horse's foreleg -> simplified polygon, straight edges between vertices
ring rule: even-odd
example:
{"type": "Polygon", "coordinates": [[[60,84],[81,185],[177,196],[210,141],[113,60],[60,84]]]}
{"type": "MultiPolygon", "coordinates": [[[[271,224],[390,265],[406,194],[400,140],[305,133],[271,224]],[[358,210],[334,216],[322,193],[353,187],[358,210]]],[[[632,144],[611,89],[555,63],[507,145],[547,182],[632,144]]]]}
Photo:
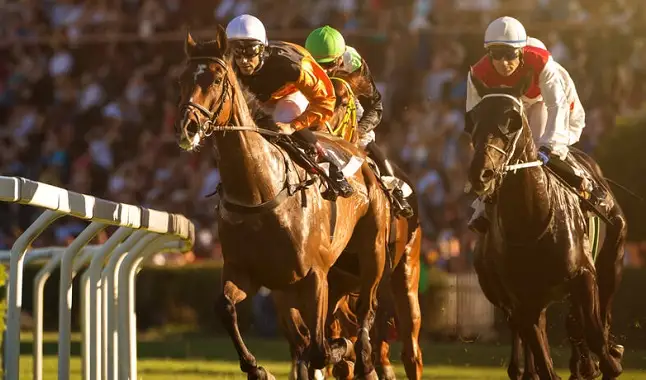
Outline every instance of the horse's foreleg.
{"type": "Polygon", "coordinates": [[[611,354],[610,346],[608,336],[608,330],[602,320],[600,315],[598,288],[596,281],[596,277],[592,270],[583,270],[581,274],[572,281],[571,299],[575,307],[581,308],[584,329],[588,345],[592,351],[596,354],[600,361],[600,368],[603,375],[604,379],[613,379],[619,376],[623,371],[620,359],[615,357],[611,354]]]}
{"type": "Polygon", "coordinates": [[[309,336],[309,332],[301,317],[296,300],[287,293],[279,291],[273,291],[272,295],[278,319],[280,323],[282,332],[289,343],[290,354],[292,362],[290,372],[288,376],[289,380],[304,379],[308,379],[307,361],[305,357],[310,340],[309,336]]]}
{"type": "Polygon", "coordinates": [[[215,306],[216,312],[230,337],[239,356],[241,370],[248,374],[248,379],[273,379],[274,377],[266,370],[258,366],[255,358],[247,348],[240,333],[237,318],[236,305],[247,297],[253,295],[257,291],[257,287],[252,285],[252,283],[246,274],[225,265],[223,269],[223,290],[221,295],[217,301],[215,306]]]}
{"type": "MultiPolygon", "coordinates": [[[[523,375],[523,371],[520,367],[521,358],[521,354],[523,351],[524,345],[521,339],[518,329],[511,323],[511,319],[512,318],[508,317],[509,326],[511,333],[511,354],[510,361],[508,365],[507,370],[508,375],[510,380],[520,380],[523,375]]],[[[528,351],[526,349],[525,354],[526,359],[528,351]]],[[[527,363],[524,368],[527,369],[527,363]]]]}
{"type": "Polygon", "coordinates": [[[403,344],[403,348],[401,356],[408,379],[421,379],[423,370],[422,353],[418,342],[421,325],[421,313],[419,303],[418,287],[421,267],[420,268],[419,244],[415,243],[412,250],[408,253],[404,255],[393,272],[392,277],[391,284],[397,319],[397,324],[399,339],[403,344]]]}
{"type": "Polygon", "coordinates": [[[548,344],[546,337],[542,330],[544,329],[540,319],[545,310],[529,310],[514,310],[511,317],[515,319],[514,323],[519,329],[522,341],[530,348],[533,354],[539,378],[548,380],[561,378],[555,372],[552,360],[550,356],[548,344]]]}
{"type": "Polygon", "coordinates": [[[301,281],[300,294],[300,299],[304,301],[301,313],[310,333],[310,340],[308,356],[310,377],[315,377],[315,370],[320,370],[324,368],[327,362],[328,354],[328,345],[325,339],[326,319],[328,311],[328,287],[327,274],[317,268],[313,268],[301,281]]]}
{"type": "Polygon", "coordinates": [[[359,324],[355,346],[355,353],[357,357],[357,361],[355,365],[355,376],[359,378],[372,379],[376,379],[377,375],[372,362],[372,350],[370,340],[370,333],[375,321],[377,305],[377,289],[383,273],[385,262],[386,249],[385,244],[385,227],[384,230],[377,233],[371,247],[367,250],[362,251],[359,257],[361,282],[358,303],[357,319],[359,324]]]}
{"type": "Polygon", "coordinates": [[[394,369],[389,359],[390,351],[390,346],[388,342],[389,322],[391,318],[391,312],[394,308],[392,304],[391,289],[390,282],[387,275],[383,277],[380,286],[378,300],[379,303],[376,314],[376,321],[371,333],[372,337],[373,349],[376,369],[380,380],[395,380],[396,377],[394,369]]]}
{"type": "Polygon", "coordinates": [[[569,363],[570,373],[570,380],[593,379],[601,375],[598,364],[592,357],[590,350],[585,340],[584,325],[584,321],[580,307],[576,307],[571,304],[569,313],[566,320],[566,327],[571,349],[571,355],[569,363]]]}

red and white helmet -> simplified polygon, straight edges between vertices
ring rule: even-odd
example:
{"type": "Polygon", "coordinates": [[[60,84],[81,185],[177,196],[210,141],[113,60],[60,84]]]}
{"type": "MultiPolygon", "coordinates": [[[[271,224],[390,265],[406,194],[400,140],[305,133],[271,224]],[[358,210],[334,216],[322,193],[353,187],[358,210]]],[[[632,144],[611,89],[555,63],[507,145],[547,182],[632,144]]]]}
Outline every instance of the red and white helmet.
{"type": "Polygon", "coordinates": [[[526,46],[528,37],[524,26],[515,18],[504,16],[492,21],[486,29],[484,40],[484,47],[487,48],[493,45],[503,45],[515,48],[522,48],[526,46]]]}

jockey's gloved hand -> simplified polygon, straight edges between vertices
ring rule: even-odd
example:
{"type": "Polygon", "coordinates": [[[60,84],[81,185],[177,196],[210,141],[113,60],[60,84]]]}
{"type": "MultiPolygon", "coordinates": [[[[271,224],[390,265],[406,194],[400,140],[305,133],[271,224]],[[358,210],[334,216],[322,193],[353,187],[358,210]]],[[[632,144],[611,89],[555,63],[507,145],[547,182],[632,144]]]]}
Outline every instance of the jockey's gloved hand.
{"type": "Polygon", "coordinates": [[[551,151],[549,148],[545,147],[541,147],[538,152],[538,159],[545,165],[549,162],[551,153],[551,151]]]}

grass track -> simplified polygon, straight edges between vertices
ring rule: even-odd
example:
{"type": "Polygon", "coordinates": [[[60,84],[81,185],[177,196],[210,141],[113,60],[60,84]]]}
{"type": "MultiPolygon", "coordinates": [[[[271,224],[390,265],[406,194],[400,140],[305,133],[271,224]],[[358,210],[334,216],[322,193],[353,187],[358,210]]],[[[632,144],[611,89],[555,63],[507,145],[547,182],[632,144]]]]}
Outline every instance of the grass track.
{"type": "MultiPolygon", "coordinates": [[[[174,334],[161,336],[142,336],[138,345],[139,357],[138,366],[140,379],[147,380],[247,379],[240,372],[235,352],[227,338],[190,334],[174,334]]],[[[445,344],[425,341],[423,347],[425,367],[424,379],[506,379],[506,366],[509,350],[507,346],[472,343],[459,343],[445,344]]],[[[256,356],[260,365],[268,369],[279,379],[286,379],[289,368],[287,346],[283,341],[273,340],[249,339],[249,347],[256,356]]],[[[625,372],[621,379],[646,379],[646,365],[646,351],[631,351],[628,347],[624,361],[625,372]]],[[[45,347],[44,380],[57,379],[56,334],[47,334],[45,338],[45,347]]],[[[21,346],[21,379],[31,379],[32,358],[30,354],[32,348],[30,336],[24,334],[21,346]]],[[[552,350],[555,363],[560,369],[558,374],[567,380],[569,373],[566,368],[570,349],[555,346],[552,350]]],[[[398,378],[405,379],[403,368],[398,361],[399,345],[394,345],[391,358],[396,365],[398,378]]],[[[72,380],[81,379],[81,366],[79,357],[74,357],[72,364],[72,380]]],[[[74,355],[78,355],[81,348],[75,335],[72,350],[74,355]]]]}

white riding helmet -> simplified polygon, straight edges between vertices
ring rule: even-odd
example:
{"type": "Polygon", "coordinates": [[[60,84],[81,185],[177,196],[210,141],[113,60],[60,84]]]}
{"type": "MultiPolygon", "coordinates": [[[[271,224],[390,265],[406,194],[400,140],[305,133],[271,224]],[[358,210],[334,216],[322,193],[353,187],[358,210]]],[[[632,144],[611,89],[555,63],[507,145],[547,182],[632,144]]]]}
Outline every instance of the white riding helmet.
{"type": "Polygon", "coordinates": [[[238,40],[253,40],[258,41],[266,45],[268,44],[265,27],[259,19],[253,16],[246,14],[238,16],[229,22],[226,29],[226,34],[229,41],[238,40]]]}
{"type": "Polygon", "coordinates": [[[539,48],[546,50],[548,50],[545,44],[540,40],[536,38],[532,37],[528,37],[527,41],[527,45],[539,48]]]}
{"type": "Polygon", "coordinates": [[[523,25],[515,18],[505,16],[497,19],[490,23],[485,32],[484,47],[487,48],[492,45],[504,45],[516,48],[524,48],[527,44],[527,34],[523,25]]]}

